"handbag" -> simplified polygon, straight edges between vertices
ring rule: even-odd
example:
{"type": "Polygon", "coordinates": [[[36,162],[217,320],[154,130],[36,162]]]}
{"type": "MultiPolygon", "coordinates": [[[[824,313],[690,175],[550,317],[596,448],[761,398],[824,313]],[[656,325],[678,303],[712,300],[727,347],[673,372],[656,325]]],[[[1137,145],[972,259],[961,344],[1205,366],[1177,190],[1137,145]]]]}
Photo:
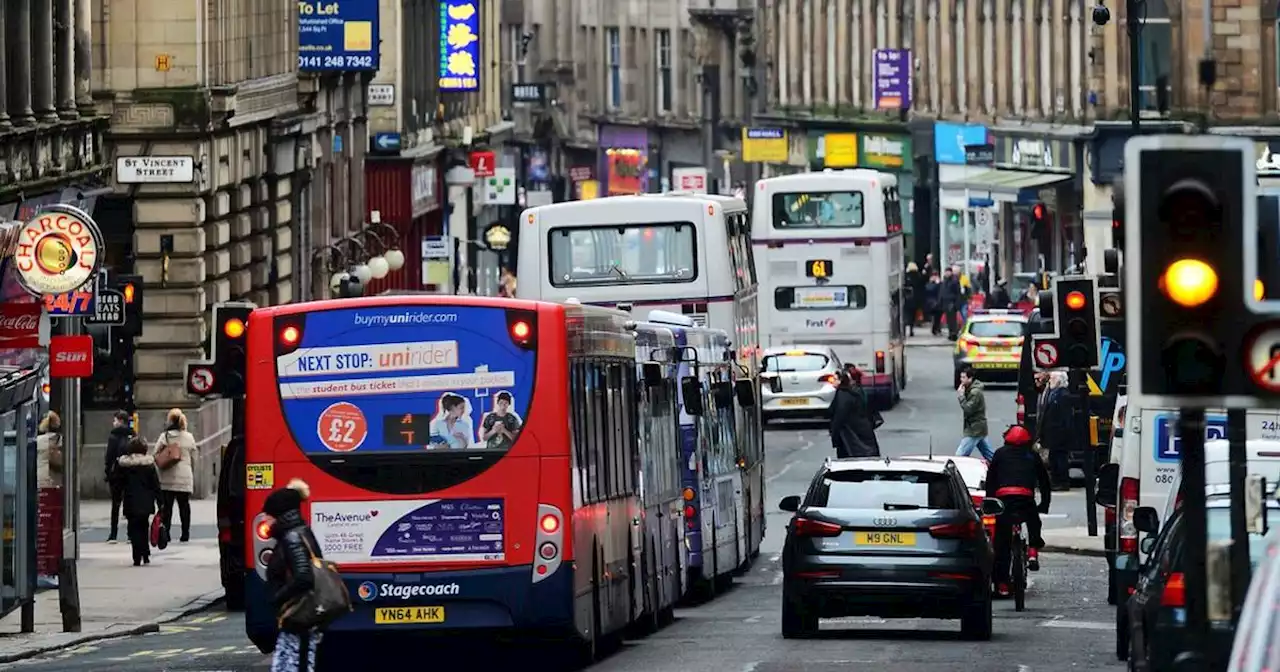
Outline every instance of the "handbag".
{"type": "Polygon", "coordinates": [[[170,539],[170,534],[168,528],[163,523],[160,516],[156,515],[152,520],[150,532],[150,544],[154,547],[160,550],[164,550],[169,545],[170,539]]]}
{"type": "Polygon", "coordinates": [[[158,469],[165,470],[171,468],[181,460],[181,447],[176,438],[172,441],[168,441],[157,452],[154,458],[158,469]]]}
{"type": "Polygon", "coordinates": [[[335,564],[317,557],[304,533],[299,536],[307,550],[312,567],[314,581],[311,589],[287,603],[279,614],[278,625],[280,630],[295,633],[307,632],[314,629],[322,629],[343,615],[353,610],[349,592],[335,564]]]}

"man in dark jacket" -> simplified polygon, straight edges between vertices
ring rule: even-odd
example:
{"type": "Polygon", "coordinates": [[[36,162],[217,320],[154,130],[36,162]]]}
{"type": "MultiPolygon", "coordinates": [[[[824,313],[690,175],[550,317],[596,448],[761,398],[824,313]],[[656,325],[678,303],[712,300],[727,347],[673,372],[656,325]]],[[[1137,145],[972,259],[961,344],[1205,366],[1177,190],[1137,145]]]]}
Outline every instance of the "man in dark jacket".
{"type": "Polygon", "coordinates": [[[946,323],[948,332],[948,339],[954,341],[958,338],[959,325],[957,312],[960,308],[963,294],[959,279],[952,269],[948,268],[944,272],[940,289],[939,306],[942,312],[942,316],[946,323]]]}
{"type": "Polygon", "coordinates": [[[993,577],[998,595],[1004,597],[1009,595],[1010,553],[1013,526],[1018,522],[1025,523],[1028,539],[1028,565],[1034,571],[1039,570],[1038,551],[1045,544],[1041,535],[1042,526],[1039,513],[1048,513],[1051,499],[1051,486],[1046,466],[1034,450],[1032,434],[1022,425],[1014,425],[1004,433],[1004,443],[990,462],[986,478],[986,496],[1000,499],[1004,504],[1004,512],[997,518],[995,532],[993,577]],[[1040,503],[1037,508],[1034,494],[1037,487],[1041,493],[1040,503]]]}
{"type": "Polygon", "coordinates": [[[107,543],[114,544],[118,542],[118,525],[124,490],[124,480],[120,471],[119,459],[128,453],[128,445],[134,433],[129,423],[129,415],[123,411],[118,411],[114,414],[112,426],[107,441],[104,459],[105,478],[110,490],[111,499],[110,532],[107,543]]]}
{"type": "MultiPolygon", "coordinates": [[[[270,494],[264,502],[262,512],[271,518],[271,535],[278,542],[268,564],[267,577],[278,617],[283,615],[285,607],[314,588],[315,580],[312,559],[322,557],[318,544],[302,516],[301,507],[310,494],[309,486],[300,479],[293,479],[287,486],[270,494]]],[[[312,672],[315,667],[315,657],[322,635],[319,631],[289,632],[281,630],[278,636],[271,669],[295,672],[312,672]]]]}
{"type": "Polygon", "coordinates": [[[1007,287],[1007,280],[1001,279],[996,282],[994,288],[986,295],[985,302],[985,308],[990,309],[1008,309],[1011,303],[1011,299],[1007,287]]]}
{"type": "Polygon", "coordinates": [[[878,457],[879,450],[863,438],[873,434],[865,400],[853,387],[851,378],[846,371],[839,371],[839,382],[830,409],[830,431],[837,458],[878,457]]]}

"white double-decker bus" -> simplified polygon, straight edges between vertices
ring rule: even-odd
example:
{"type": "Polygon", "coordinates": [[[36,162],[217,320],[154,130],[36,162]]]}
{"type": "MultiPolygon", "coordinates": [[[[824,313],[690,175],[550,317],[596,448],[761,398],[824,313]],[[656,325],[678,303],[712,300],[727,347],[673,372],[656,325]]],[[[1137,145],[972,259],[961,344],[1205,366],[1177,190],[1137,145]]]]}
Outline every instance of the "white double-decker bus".
{"type": "Polygon", "coordinates": [[[864,373],[863,386],[884,406],[895,405],[906,382],[903,317],[904,257],[901,210],[896,178],[888,173],[860,170],[831,170],[770,178],[757,182],[752,222],[753,247],[760,294],[760,341],[763,346],[829,345],[843,363],[853,363],[864,373]]]}
{"type": "MultiPolygon", "coordinates": [[[[655,310],[682,316],[696,326],[727,332],[739,366],[734,376],[758,380],[760,350],[758,322],[756,271],[752,259],[750,218],[745,201],[727,196],[682,193],[619,196],[534,207],[521,213],[522,238],[518,264],[517,298],[562,302],[569,300],[632,311],[639,321],[655,310]]],[[[741,478],[734,484],[745,520],[737,527],[750,557],[757,553],[764,529],[763,437],[758,403],[749,407],[735,406],[737,460],[741,478]]]]}

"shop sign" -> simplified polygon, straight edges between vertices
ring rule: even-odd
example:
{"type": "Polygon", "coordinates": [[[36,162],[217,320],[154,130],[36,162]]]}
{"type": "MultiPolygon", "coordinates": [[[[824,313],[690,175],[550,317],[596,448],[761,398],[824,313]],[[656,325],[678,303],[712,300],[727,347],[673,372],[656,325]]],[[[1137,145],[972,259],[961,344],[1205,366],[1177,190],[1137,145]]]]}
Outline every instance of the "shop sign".
{"type": "Polygon", "coordinates": [[[743,128],[742,133],[742,151],[743,161],[759,163],[786,163],[789,158],[788,132],[784,129],[778,128],[743,128]]]}
{"type": "Polygon", "coordinates": [[[708,172],[706,168],[700,167],[683,167],[671,169],[675,190],[679,191],[703,194],[707,193],[707,184],[708,172]]]}
{"type": "Polygon", "coordinates": [[[49,374],[51,378],[59,379],[74,378],[88,378],[92,376],[94,360],[94,344],[92,335],[61,335],[51,337],[49,344],[49,374]]]}
{"type": "Polygon", "coordinates": [[[41,306],[37,303],[22,303],[6,302],[0,304],[0,349],[32,349],[40,347],[39,331],[41,316],[41,306]]]}
{"type": "Polygon", "coordinates": [[[414,218],[437,209],[439,205],[437,194],[437,173],[436,166],[431,163],[414,164],[411,173],[411,211],[414,218]]]}
{"type": "Polygon", "coordinates": [[[484,178],[493,176],[496,168],[496,154],[492,151],[473,151],[469,157],[469,165],[474,172],[476,178],[484,178]]]}
{"type": "Polygon", "coordinates": [[[1076,162],[1070,140],[1051,137],[1005,136],[997,135],[995,139],[996,167],[1040,172],[1061,173],[1075,172],[1076,162]]]}
{"type": "Polygon", "coordinates": [[[581,182],[593,179],[594,173],[594,168],[588,165],[570,166],[569,174],[570,179],[574,182],[581,182]]]}
{"type": "Polygon", "coordinates": [[[912,148],[910,136],[890,136],[874,134],[862,134],[860,142],[861,157],[859,165],[869,168],[883,169],[892,171],[906,168],[912,155],[912,148]]]}
{"type": "Polygon", "coordinates": [[[439,3],[439,54],[438,89],[443,92],[463,92],[478,91],[480,87],[481,49],[481,22],[480,11],[481,3],[477,0],[453,0],[439,3]]]}
{"type": "Polygon", "coordinates": [[[87,213],[75,207],[64,205],[50,205],[41,209],[20,229],[13,259],[22,286],[33,296],[41,297],[72,292],[88,284],[97,273],[101,265],[102,238],[96,223],[87,213]]]}
{"type": "Polygon", "coordinates": [[[829,133],[824,136],[824,166],[830,168],[852,168],[858,165],[857,135],[852,133],[829,133]]]}

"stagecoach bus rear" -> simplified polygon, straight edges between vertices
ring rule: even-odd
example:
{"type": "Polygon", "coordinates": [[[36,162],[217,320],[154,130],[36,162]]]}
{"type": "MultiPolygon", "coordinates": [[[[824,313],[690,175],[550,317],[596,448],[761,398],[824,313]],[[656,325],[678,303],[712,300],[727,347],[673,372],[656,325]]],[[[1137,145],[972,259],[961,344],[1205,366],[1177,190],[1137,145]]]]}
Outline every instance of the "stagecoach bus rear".
{"type": "Polygon", "coordinates": [[[295,304],[255,310],[248,324],[246,495],[246,625],[250,638],[265,651],[273,646],[276,625],[265,575],[274,543],[261,507],[268,493],[298,477],[310,484],[311,496],[303,509],[326,559],[338,563],[356,610],[338,620],[330,631],[529,629],[560,631],[573,628],[569,538],[564,532],[572,505],[567,407],[567,388],[564,320],[561,307],[522,300],[422,295],[380,297],[295,304]]]}

